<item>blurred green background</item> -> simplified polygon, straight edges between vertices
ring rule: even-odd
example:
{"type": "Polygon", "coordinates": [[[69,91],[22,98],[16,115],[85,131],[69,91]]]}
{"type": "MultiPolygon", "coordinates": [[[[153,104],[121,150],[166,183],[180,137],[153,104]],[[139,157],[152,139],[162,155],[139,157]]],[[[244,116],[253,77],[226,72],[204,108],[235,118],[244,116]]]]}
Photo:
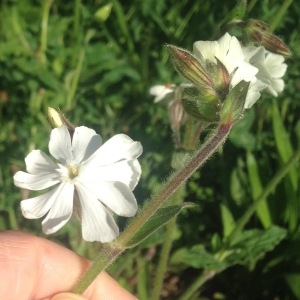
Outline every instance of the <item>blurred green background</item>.
{"type": "MultiPolygon", "coordinates": [[[[73,124],[91,126],[106,140],[115,134],[121,132],[142,143],[144,150],[141,160],[143,175],[135,194],[141,206],[171,171],[170,164],[173,151],[171,132],[165,106],[154,105],[148,89],[154,84],[179,83],[183,80],[174,70],[164,46],[167,42],[190,50],[195,40],[212,40],[218,36],[218,26],[232,9],[237,1],[183,0],[83,1],[77,0],[71,1],[29,0],[15,1],[1,0],[0,8],[0,230],[19,229],[42,236],[40,220],[27,220],[22,217],[19,206],[20,199],[29,197],[27,190],[22,192],[13,185],[12,176],[17,170],[24,169],[24,158],[31,149],[41,149],[47,152],[48,137],[51,129],[45,117],[48,106],[60,109],[73,124]]],[[[300,5],[298,1],[261,0],[249,2],[246,18],[254,18],[267,22],[292,50],[293,57],[286,62],[289,66],[285,79],[285,90],[277,99],[265,95],[235,127],[224,147],[187,183],[185,200],[197,203],[198,207],[183,211],[178,218],[171,257],[164,283],[161,299],[179,299],[181,295],[203,270],[214,269],[193,264],[192,259],[183,259],[179,254],[195,245],[205,246],[208,252],[214,253],[228,233],[228,224],[237,221],[279,170],[299,148],[300,142],[300,73],[299,53],[300,5]]],[[[281,227],[287,236],[280,243],[276,243],[261,255],[257,254],[250,264],[249,258],[233,263],[206,283],[191,299],[300,299],[300,176],[298,162],[289,172],[268,197],[263,208],[257,211],[246,225],[246,229],[266,230],[273,225],[281,227]]],[[[109,270],[124,286],[143,300],[151,299],[151,285],[160,251],[164,229],[160,229],[139,246],[126,252],[109,270]]],[[[91,259],[95,258],[100,245],[82,241],[79,224],[74,221],[49,238],[91,259]]]]}

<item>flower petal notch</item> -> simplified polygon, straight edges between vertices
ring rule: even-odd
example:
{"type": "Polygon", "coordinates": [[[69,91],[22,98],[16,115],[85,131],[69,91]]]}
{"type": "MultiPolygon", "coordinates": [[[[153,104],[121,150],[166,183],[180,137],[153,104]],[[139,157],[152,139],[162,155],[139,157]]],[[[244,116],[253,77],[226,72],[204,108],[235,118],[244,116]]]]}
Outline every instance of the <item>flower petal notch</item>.
{"type": "Polygon", "coordinates": [[[18,187],[36,191],[51,187],[53,189],[39,196],[21,201],[21,207],[24,217],[31,219],[40,218],[48,214],[42,223],[43,233],[48,234],[56,232],[70,220],[74,213],[81,221],[83,238],[87,241],[99,241],[103,243],[110,242],[118,236],[119,230],[111,212],[121,216],[131,217],[135,215],[138,208],[136,199],[132,191],[139,181],[141,174],[141,168],[137,158],[142,154],[142,147],[140,143],[132,140],[128,136],[121,134],[115,136],[102,145],[102,138],[93,130],[83,126],[75,128],[71,135],[67,127],[63,125],[52,130],[49,145],[49,150],[56,162],[49,158],[47,154],[39,150],[33,150],[25,159],[27,173],[19,170],[14,176],[14,183],[18,187]]]}

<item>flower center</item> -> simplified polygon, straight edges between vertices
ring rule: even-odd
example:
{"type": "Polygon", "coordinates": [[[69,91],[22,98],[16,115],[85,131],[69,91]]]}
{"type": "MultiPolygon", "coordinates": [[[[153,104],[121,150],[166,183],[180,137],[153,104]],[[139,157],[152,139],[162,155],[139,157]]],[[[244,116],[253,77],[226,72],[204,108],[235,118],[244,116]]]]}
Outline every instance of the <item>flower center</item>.
{"type": "Polygon", "coordinates": [[[79,172],[78,173],[78,168],[74,166],[70,165],[67,165],[66,167],[68,171],[68,177],[71,179],[73,179],[78,176],[79,172]]]}
{"type": "Polygon", "coordinates": [[[69,165],[68,164],[64,165],[58,164],[59,165],[59,169],[57,170],[61,175],[61,177],[68,181],[68,180],[72,180],[79,175],[79,168],[77,166],[69,165]]]}

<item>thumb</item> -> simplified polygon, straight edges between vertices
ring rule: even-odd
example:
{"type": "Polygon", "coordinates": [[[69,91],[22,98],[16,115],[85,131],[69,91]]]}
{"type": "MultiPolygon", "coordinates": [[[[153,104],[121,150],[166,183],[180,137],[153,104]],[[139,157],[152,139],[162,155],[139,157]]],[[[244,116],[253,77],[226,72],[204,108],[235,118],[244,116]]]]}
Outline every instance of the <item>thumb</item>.
{"type": "Polygon", "coordinates": [[[77,294],[69,293],[61,293],[56,295],[50,300],[85,300],[87,299],[82,296],[77,294]]]}

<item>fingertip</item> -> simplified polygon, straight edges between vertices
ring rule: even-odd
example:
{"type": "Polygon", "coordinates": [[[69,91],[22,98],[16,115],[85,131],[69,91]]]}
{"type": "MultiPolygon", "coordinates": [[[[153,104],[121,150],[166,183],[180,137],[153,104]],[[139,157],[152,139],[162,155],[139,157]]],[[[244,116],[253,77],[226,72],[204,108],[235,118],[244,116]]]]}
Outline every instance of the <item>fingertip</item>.
{"type": "Polygon", "coordinates": [[[58,294],[51,298],[51,300],[85,300],[87,299],[82,296],[77,294],[67,293],[62,293],[58,294]]]}

